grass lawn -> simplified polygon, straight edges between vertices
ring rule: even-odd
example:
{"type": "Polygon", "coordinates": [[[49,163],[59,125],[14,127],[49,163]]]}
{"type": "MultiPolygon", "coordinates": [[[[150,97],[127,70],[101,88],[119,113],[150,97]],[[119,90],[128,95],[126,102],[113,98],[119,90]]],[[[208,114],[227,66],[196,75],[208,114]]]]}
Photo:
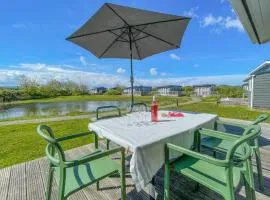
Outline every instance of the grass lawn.
{"type": "MultiPolygon", "coordinates": [[[[266,113],[262,111],[249,109],[248,107],[243,106],[239,106],[219,105],[215,104],[217,103],[207,102],[199,102],[201,103],[197,103],[179,106],[179,107],[175,109],[179,109],[185,111],[199,112],[216,114],[221,117],[238,119],[247,120],[255,120],[260,114],[264,113],[266,113]]],[[[268,119],[267,123],[270,123],[270,119],[268,119]]]]}
{"type": "MultiPolygon", "coordinates": [[[[45,151],[46,143],[36,132],[36,128],[39,124],[26,124],[24,125],[13,125],[1,126],[0,133],[0,168],[35,159],[40,157],[45,156],[45,151]]],[[[79,120],[73,120],[58,122],[49,122],[45,124],[48,125],[52,128],[57,138],[58,137],[63,136],[69,134],[75,133],[84,132],[88,131],[87,126],[88,128],[89,119],[81,119],[79,120]]],[[[64,150],[73,148],[87,144],[93,142],[93,137],[87,136],[72,140],[63,142],[63,146],[64,150]]]]}

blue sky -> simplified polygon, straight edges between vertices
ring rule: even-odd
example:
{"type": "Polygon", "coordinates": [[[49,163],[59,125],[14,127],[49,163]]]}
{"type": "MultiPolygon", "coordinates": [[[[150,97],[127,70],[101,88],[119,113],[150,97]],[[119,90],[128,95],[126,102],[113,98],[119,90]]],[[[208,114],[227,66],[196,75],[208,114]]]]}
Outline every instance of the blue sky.
{"type": "Polygon", "coordinates": [[[21,75],[25,75],[43,84],[50,79],[69,80],[85,83],[90,87],[101,86],[113,86],[117,84],[129,85],[129,61],[121,59],[98,59],[87,51],[65,40],[65,38],[75,31],[85,22],[106,2],[129,6],[172,14],[193,17],[183,38],[181,48],[156,55],[134,63],[135,84],[153,85],[174,84],[189,85],[203,83],[230,84],[240,84],[249,72],[268,58],[270,45],[253,45],[227,0],[191,0],[187,1],[181,0],[135,0],[131,1],[125,0],[114,0],[110,1],[96,0],[48,0],[44,1],[28,0],[3,0],[0,5],[0,31],[1,35],[0,44],[0,86],[16,85],[21,75]]]}

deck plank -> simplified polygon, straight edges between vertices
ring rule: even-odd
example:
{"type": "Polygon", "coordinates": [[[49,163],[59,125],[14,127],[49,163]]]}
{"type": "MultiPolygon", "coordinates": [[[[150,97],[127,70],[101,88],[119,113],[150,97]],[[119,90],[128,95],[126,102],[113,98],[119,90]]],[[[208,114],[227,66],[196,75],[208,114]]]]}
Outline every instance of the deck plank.
{"type": "Polygon", "coordinates": [[[4,199],[5,200],[7,197],[9,186],[10,177],[11,167],[10,168],[6,168],[0,171],[0,192],[1,190],[0,195],[0,199],[4,199]]]}
{"type": "Polygon", "coordinates": [[[8,190],[7,200],[27,200],[26,191],[26,164],[24,163],[16,165],[15,165],[11,167],[10,182],[8,190]]]}
{"type": "Polygon", "coordinates": [[[36,161],[28,162],[26,164],[26,179],[27,195],[27,199],[44,199],[45,195],[45,190],[41,174],[41,169],[40,171],[38,160],[34,160],[36,161]]]}

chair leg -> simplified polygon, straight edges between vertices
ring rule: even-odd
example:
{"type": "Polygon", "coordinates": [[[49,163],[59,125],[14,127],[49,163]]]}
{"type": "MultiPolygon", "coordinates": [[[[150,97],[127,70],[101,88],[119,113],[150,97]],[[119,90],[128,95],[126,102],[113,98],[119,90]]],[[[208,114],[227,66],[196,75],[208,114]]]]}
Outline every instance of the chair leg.
{"type": "Polygon", "coordinates": [[[62,169],[60,172],[60,178],[58,188],[58,193],[57,197],[58,196],[57,200],[65,200],[64,192],[65,184],[66,174],[65,169],[62,169]]]}
{"type": "Polygon", "coordinates": [[[256,148],[254,149],[255,153],[256,161],[257,169],[258,181],[259,185],[259,189],[262,191],[264,191],[264,179],[262,173],[261,161],[259,148],[256,148]]]}
{"type": "Polygon", "coordinates": [[[106,149],[109,150],[110,140],[106,139],[106,149]]]}
{"type": "Polygon", "coordinates": [[[51,190],[52,186],[53,174],[53,169],[50,165],[49,170],[49,172],[47,181],[46,196],[46,200],[50,200],[51,198],[51,190]]]}
{"type": "Polygon", "coordinates": [[[165,164],[165,168],[164,179],[164,200],[169,200],[170,198],[169,189],[170,191],[170,173],[169,164],[165,164]]]}
{"type": "Polygon", "coordinates": [[[126,187],[125,172],[125,152],[124,149],[121,153],[121,169],[120,173],[121,183],[121,198],[122,200],[126,200],[126,187]]]}
{"type": "Polygon", "coordinates": [[[251,195],[252,197],[251,192],[250,185],[248,183],[248,179],[247,181],[245,177],[244,180],[244,184],[245,188],[246,198],[248,200],[252,200],[252,198],[251,195]]]}
{"type": "Polygon", "coordinates": [[[100,185],[98,180],[96,183],[96,189],[97,191],[100,190],[100,185]]]}
{"type": "Polygon", "coordinates": [[[245,174],[245,181],[248,183],[246,183],[248,188],[250,192],[250,197],[248,199],[254,200],[256,199],[255,192],[254,180],[253,173],[253,169],[251,161],[251,158],[249,158],[249,160],[248,158],[246,162],[247,172],[245,174]]]}

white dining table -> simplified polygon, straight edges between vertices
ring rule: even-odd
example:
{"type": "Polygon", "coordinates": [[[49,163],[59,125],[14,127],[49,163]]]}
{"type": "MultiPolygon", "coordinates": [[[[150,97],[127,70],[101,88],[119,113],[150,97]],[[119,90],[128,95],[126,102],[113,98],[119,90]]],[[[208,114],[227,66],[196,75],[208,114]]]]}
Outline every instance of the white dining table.
{"type": "MultiPolygon", "coordinates": [[[[218,118],[217,115],[200,113],[199,114],[191,113],[183,113],[185,117],[167,117],[168,111],[163,110],[158,113],[159,122],[151,122],[151,112],[136,112],[125,115],[124,116],[100,120],[95,122],[91,122],[88,127],[90,131],[94,131],[99,137],[108,139],[132,152],[132,156],[130,162],[130,171],[132,178],[137,190],[138,191],[142,190],[151,180],[164,163],[164,147],[165,143],[169,142],[189,149],[193,145],[194,137],[194,131],[199,128],[208,128],[213,129],[215,122],[218,118]]],[[[180,156],[179,153],[172,153],[170,157],[180,156]]]]}

